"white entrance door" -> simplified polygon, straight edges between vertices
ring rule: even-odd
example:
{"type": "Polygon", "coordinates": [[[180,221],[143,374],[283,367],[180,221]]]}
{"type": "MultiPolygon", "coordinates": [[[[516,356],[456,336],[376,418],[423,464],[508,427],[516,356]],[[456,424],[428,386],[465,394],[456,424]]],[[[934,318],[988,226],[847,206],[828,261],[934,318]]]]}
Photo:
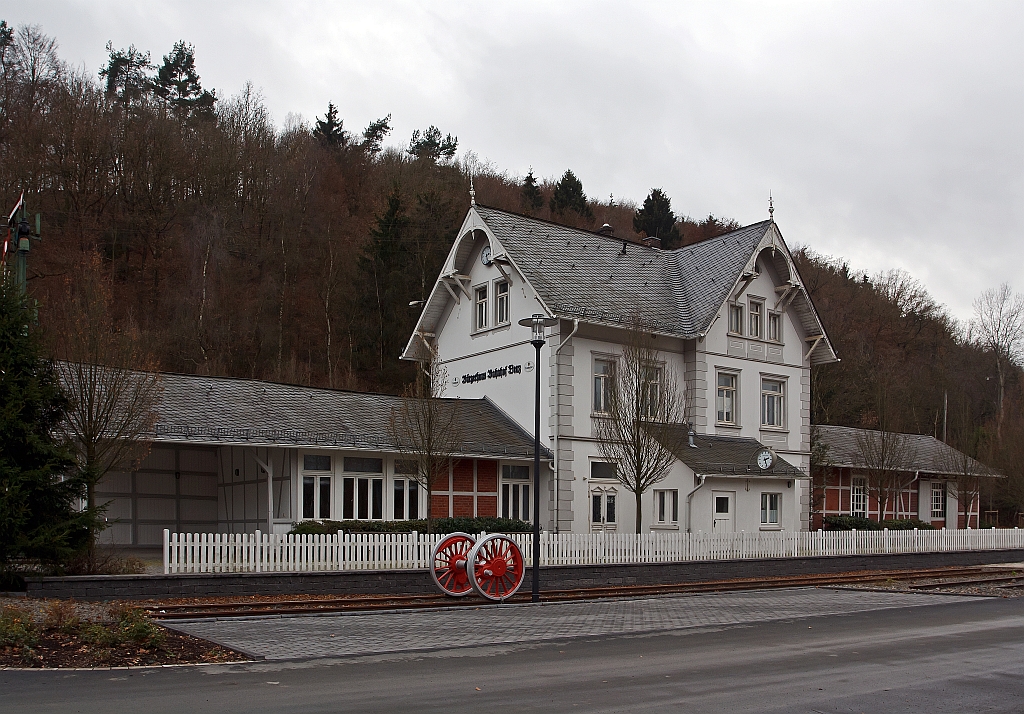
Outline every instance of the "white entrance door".
{"type": "Polygon", "coordinates": [[[591,506],[591,532],[608,532],[615,531],[617,527],[616,504],[616,489],[595,489],[590,492],[591,506]]]}
{"type": "Polygon", "coordinates": [[[713,491],[712,496],[713,520],[713,532],[735,532],[735,492],[713,491]]]}

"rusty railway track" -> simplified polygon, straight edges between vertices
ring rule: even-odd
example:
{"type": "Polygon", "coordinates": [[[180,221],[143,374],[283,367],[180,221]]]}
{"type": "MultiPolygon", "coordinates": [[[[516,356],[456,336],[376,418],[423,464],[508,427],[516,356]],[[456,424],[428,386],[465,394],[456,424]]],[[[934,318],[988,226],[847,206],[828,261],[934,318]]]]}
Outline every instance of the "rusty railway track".
{"type": "MultiPolygon", "coordinates": [[[[1024,587],[1024,575],[1015,575],[974,566],[891,571],[859,571],[842,573],[752,578],[651,585],[606,586],[568,590],[545,590],[541,596],[542,602],[560,602],[608,598],[638,597],[665,594],[703,593],[837,585],[881,583],[912,580],[933,581],[909,584],[909,588],[921,590],[971,584],[992,584],[998,587],[1024,587]]],[[[431,594],[417,595],[376,595],[339,597],[335,598],[192,603],[154,603],[144,608],[152,618],[161,620],[251,616],[260,616],[451,607],[479,607],[492,604],[476,597],[454,598],[431,594]]],[[[527,602],[529,594],[518,594],[506,602],[527,602]]]]}

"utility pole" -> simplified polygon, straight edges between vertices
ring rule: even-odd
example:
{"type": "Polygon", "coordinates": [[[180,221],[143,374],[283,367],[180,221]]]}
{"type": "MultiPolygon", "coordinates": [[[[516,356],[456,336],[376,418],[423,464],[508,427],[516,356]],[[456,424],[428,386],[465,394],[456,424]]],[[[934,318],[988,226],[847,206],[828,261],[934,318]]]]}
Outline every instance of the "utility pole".
{"type": "Polygon", "coordinates": [[[8,231],[4,244],[4,248],[0,256],[0,262],[6,271],[6,261],[8,252],[16,252],[16,279],[20,294],[25,295],[27,288],[27,260],[30,249],[31,239],[40,239],[41,227],[41,217],[38,212],[35,217],[35,231],[33,232],[28,221],[27,209],[24,198],[24,191],[9,216],[8,221],[8,231]]]}

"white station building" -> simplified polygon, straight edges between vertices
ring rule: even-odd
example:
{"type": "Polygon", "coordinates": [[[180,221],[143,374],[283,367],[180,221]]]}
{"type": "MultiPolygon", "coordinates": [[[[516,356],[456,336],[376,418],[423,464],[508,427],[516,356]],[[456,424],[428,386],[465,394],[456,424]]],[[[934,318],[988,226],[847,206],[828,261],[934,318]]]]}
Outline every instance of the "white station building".
{"type": "Polygon", "coordinates": [[[404,352],[403,359],[422,360],[432,353],[448,372],[446,398],[489,399],[531,434],[534,422],[535,353],[530,330],[517,322],[536,313],[558,320],[547,332],[541,359],[542,442],[555,456],[542,464],[542,524],[557,532],[634,531],[635,498],[615,477],[614,465],[601,459],[594,424],[603,417],[611,376],[637,315],[651,331],[665,371],[676,374],[691,407],[694,448],[683,448],[666,479],[643,494],[641,530],[739,531],[806,530],[810,521],[810,366],[837,359],[777,225],[770,219],[681,249],[669,250],[617,240],[608,227],[596,234],[473,203],[404,352]]]}

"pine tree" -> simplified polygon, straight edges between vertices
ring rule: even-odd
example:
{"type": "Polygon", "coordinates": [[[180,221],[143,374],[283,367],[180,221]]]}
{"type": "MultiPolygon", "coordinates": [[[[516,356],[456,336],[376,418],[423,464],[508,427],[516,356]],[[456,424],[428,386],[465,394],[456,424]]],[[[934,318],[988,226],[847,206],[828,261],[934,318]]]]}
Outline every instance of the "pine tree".
{"type": "Polygon", "coordinates": [[[313,134],[327,146],[341,148],[347,147],[350,139],[349,133],[343,129],[343,120],[338,119],[338,110],[330,101],[323,120],[317,118],[313,134]]]}
{"type": "Polygon", "coordinates": [[[549,204],[552,211],[560,215],[564,214],[566,210],[572,210],[582,217],[587,218],[592,218],[593,214],[587,203],[587,199],[581,182],[571,170],[567,170],[556,185],[549,204]]]}
{"type": "Polygon", "coordinates": [[[634,230],[647,236],[660,239],[662,248],[673,249],[681,246],[681,238],[676,223],[676,217],[671,208],[671,201],[661,189],[653,188],[641,207],[637,210],[633,220],[634,230]]]}
{"type": "Polygon", "coordinates": [[[216,97],[215,93],[203,89],[195,66],[194,47],[179,40],[174,46],[171,53],[163,57],[163,63],[158,70],[156,77],[153,81],[153,93],[172,107],[179,116],[199,115],[212,118],[216,97]]]}
{"type": "Polygon", "coordinates": [[[440,130],[432,125],[423,131],[414,130],[410,142],[408,153],[418,159],[425,159],[431,162],[436,162],[443,159],[449,160],[454,157],[457,149],[458,139],[449,134],[442,138],[440,130]]]}
{"type": "Polygon", "coordinates": [[[382,150],[382,143],[385,137],[392,131],[391,122],[391,113],[384,118],[378,119],[370,123],[363,133],[363,141],[361,145],[364,152],[370,155],[375,155],[382,150]]]}
{"type": "Polygon", "coordinates": [[[543,197],[538,185],[537,181],[532,172],[532,166],[524,180],[521,189],[523,202],[527,210],[531,212],[535,211],[541,208],[543,204],[543,197]]]}
{"type": "Polygon", "coordinates": [[[31,323],[32,310],[11,279],[0,278],[0,582],[0,588],[9,587],[16,580],[18,564],[26,559],[55,567],[87,548],[95,518],[94,511],[76,511],[75,506],[84,493],[83,483],[74,476],[72,455],[53,438],[68,408],[52,363],[41,357],[37,331],[31,323]]]}
{"type": "Polygon", "coordinates": [[[121,104],[127,106],[143,99],[153,86],[153,81],[148,72],[154,68],[150,61],[150,55],[148,51],[144,53],[132,45],[126,50],[115,50],[109,41],[105,47],[108,54],[108,64],[99,71],[100,78],[105,80],[105,92],[108,97],[117,99],[121,104]]]}

